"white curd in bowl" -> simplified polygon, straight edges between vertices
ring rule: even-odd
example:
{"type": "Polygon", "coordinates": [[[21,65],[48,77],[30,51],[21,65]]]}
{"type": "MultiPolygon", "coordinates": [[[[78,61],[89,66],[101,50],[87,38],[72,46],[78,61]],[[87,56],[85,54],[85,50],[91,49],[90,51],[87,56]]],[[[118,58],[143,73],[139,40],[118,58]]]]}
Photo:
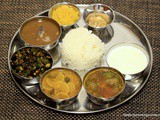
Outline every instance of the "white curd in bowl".
{"type": "Polygon", "coordinates": [[[107,63],[110,66],[108,67],[112,67],[120,71],[121,73],[126,74],[136,74],[142,71],[147,67],[148,63],[149,59],[148,61],[148,56],[146,52],[143,48],[138,45],[132,44],[120,44],[116,45],[110,49],[106,57],[107,63]]]}

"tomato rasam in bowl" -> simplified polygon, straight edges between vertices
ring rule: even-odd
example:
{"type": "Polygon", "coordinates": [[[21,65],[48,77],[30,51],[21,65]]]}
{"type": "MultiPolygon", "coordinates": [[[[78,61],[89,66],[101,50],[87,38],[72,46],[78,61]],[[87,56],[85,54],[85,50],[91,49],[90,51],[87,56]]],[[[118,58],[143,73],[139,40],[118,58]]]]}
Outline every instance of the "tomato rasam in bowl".
{"type": "Polygon", "coordinates": [[[19,32],[22,42],[27,46],[34,46],[43,48],[47,50],[49,50],[55,47],[57,44],[61,35],[62,31],[60,26],[56,21],[52,19],[47,17],[40,16],[38,17],[34,17],[30,19],[29,19],[24,23],[22,25],[19,32]]]}
{"type": "Polygon", "coordinates": [[[49,70],[45,73],[41,79],[40,84],[41,89],[44,94],[51,99],[56,102],[60,104],[61,105],[66,105],[70,104],[75,101],[81,89],[82,85],[82,81],[80,76],[74,71],[70,69],[66,68],[54,68],[50,70],[49,70]]]}
{"type": "Polygon", "coordinates": [[[101,105],[105,104],[114,99],[123,92],[123,91],[125,87],[125,80],[123,75],[117,70],[113,68],[107,67],[99,67],[95,68],[86,73],[86,75],[84,77],[83,84],[89,98],[92,102],[96,104],[101,105]]]}

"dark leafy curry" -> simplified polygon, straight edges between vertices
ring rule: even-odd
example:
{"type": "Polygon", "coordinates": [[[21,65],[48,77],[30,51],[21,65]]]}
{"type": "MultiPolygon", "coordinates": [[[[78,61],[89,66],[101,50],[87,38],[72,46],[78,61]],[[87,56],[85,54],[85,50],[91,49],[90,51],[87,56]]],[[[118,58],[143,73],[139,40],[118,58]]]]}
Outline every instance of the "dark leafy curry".
{"type": "Polygon", "coordinates": [[[121,93],[124,88],[125,84],[124,85],[123,77],[118,74],[118,73],[112,70],[103,68],[99,68],[99,69],[94,70],[89,73],[85,78],[84,83],[85,88],[89,94],[90,94],[96,97],[107,98],[109,98],[114,97],[121,93]]]}
{"type": "Polygon", "coordinates": [[[53,62],[51,57],[45,50],[35,47],[26,47],[24,48],[23,48],[14,53],[11,59],[11,66],[14,72],[23,77],[30,78],[40,77],[45,71],[51,68],[52,64],[52,62],[53,62]]]}

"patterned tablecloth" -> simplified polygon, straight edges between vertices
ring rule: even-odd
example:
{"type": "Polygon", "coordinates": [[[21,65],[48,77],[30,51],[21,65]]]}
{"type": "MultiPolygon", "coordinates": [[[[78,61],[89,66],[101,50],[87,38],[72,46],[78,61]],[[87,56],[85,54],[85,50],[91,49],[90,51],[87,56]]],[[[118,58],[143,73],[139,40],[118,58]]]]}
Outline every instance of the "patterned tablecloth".
{"type": "Polygon", "coordinates": [[[147,36],[149,40],[153,50],[154,60],[152,73],[146,85],[137,95],[127,102],[120,106],[111,110],[95,114],[80,115],[68,114],[54,111],[43,107],[37,104],[24,95],[16,86],[10,76],[7,63],[8,46],[13,36],[23,22],[27,19],[41,12],[50,8],[54,4],[62,1],[58,0],[54,1],[55,0],[0,0],[0,119],[5,120],[10,120],[14,119],[18,120],[29,119],[27,120],[36,119],[53,119],[57,120],[82,119],[94,120],[109,119],[115,119],[119,120],[123,118],[128,119],[134,118],[135,119],[139,118],[150,119],[160,119],[160,61],[160,40],[159,36],[160,28],[160,0],[105,0],[101,1],[101,0],[96,1],[92,0],[74,0],[69,2],[78,4],[82,4],[103,3],[111,6],[114,10],[119,12],[125,15],[137,24],[144,32],[147,36]],[[125,116],[130,115],[132,116],[125,116]]]}

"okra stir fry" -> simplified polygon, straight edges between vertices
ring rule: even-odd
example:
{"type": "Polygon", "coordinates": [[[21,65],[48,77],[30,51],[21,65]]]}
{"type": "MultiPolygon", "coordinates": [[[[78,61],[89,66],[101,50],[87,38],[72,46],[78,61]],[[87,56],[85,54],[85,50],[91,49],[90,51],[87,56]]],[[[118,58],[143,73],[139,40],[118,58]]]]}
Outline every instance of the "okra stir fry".
{"type": "Polygon", "coordinates": [[[14,53],[11,59],[11,66],[14,72],[23,77],[29,78],[33,78],[42,76],[43,73],[47,70],[51,68],[52,64],[52,62],[53,62],[51,57],[45,50],[35,47],[26,47],[24,48],[23,48],[14,53]]]}

